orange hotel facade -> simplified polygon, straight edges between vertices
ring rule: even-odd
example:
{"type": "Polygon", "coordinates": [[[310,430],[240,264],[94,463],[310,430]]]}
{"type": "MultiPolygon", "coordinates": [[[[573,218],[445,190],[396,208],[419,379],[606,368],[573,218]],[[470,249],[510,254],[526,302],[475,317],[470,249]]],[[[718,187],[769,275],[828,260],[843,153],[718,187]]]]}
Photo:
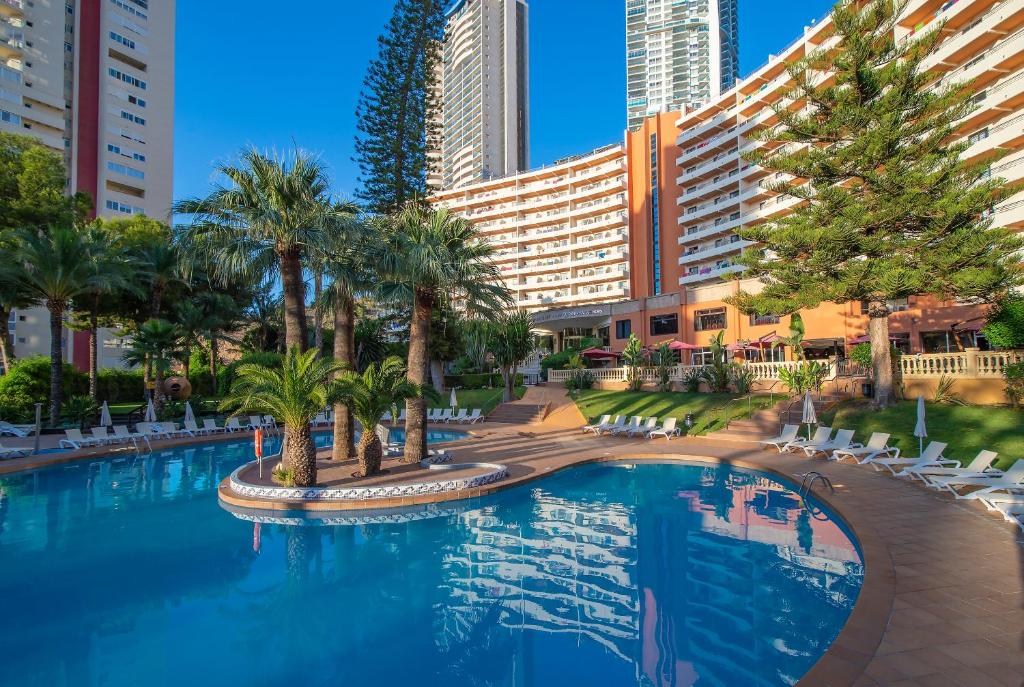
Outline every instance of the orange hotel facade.
{"type": "MultiPolygon", "coordinates": [[[[743,279],[734,260],[747,245],[735,229],[771,220],[792,210],[796,200],[769,191],[777,177],[743,159],[743,153],[765,144],[752,135],[775,122],[774,105],[797,109],[804,103],[786,98],[790,81],[784,66],[816,49],[832,50],[838,45],[827,16],[735,87],[697,110],[653,115],[621,142],[531,171],[440,192],[431,201],[469,218],[496,250],[496,262],[519,307],[533,313],[537,330],[556,351],[593,335],[618,352],[633,333],[647,346],[675,339],[706,348],[710,337],[724,330],[727,343],[747,342],[788,331],[788,317],[753,318],[724,302],[740,289],[756,290],[758,283],[743,279]]],[[[897,40],[941,25],[942,41],[926,63],[938,82],[973,80],[978,108],[961,123],[958,135],[970,143],[964,157],[974,160],[992,159],[991,175],[1014,183],[1024,179],[1024,0],[916,0],[908,4],[897,29],[897,40]]],[[[984,308],[920,296],[892,304],[891,329],[898,347],[909,353],[950,351],[987,345],[979,330],[984,321],[984,308]]],[[[867,318],[860,303],[827,304],[802,313],[812,356],[846,355],[851,341],[867,333],[867,318]]],[[[993,225],[1024,229],[1024,193],[1019,193],[993,209],[993,225]]],[[[789,360],[791,352],[780,349],[749,354],[789,360]]],[[[707,350],[694,353],[698,363],[707,350]]]]}

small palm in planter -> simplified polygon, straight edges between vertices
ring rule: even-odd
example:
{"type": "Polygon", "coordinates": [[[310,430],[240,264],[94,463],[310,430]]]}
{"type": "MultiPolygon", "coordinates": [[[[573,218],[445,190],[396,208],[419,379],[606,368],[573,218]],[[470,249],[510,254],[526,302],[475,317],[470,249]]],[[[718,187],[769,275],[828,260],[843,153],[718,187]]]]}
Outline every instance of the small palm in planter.
{"type": "Polygon", "coordinates": [[[221,403],[221,409],[233,409],[237,414],[249,413],[270,414],[285,425],[282,458],[284,472],[290,475],[295,486],[304,487],[315,486],[317,477],[316,452],[310,425],[315,416],[339,398],[340,387],[332,377],[344,368],[341,364],[319,357],[315,349],[303,353],[294,347],[288,351],[280,368],[272,368],[255,364],[242,365],[237,369],[235,381],[228,395],[221,403]]]}
{"type": "Polygon", "coordinates": [[[359,466],[358,476],[366,477],[380,472],[383,453],[383,447],[375,429],[385,413],[409,399],[425,397],[436,402],[438,396],[432,387],[415,384],[408,381],[405,365],[400,358],[392,356],[379,363],[371,363],[362,374],[349,371],[340,375],[337,381],[340,402],[348,407],[364,429],[357,447],[359,466]]]}

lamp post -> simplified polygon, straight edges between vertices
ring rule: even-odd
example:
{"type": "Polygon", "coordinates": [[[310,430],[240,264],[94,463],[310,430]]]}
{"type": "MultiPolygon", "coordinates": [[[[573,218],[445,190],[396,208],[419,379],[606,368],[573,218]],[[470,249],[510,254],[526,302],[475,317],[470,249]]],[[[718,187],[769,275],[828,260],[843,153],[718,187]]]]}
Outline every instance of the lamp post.
{"type": "Polygon", "coordinates": [[[41,418],[41,413],[42,403],[35,403],[35,434],[33,455],[38,455],[40,451],[41,418]]]}

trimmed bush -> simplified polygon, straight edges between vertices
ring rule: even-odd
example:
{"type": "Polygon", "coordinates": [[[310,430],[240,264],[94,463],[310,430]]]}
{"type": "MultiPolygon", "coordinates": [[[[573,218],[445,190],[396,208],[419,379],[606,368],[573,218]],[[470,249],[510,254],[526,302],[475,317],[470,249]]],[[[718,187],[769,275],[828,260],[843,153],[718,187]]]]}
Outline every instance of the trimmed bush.
{"type": "MultiPolygon", "coordinates": [[[[446,375],[444,378],[444,383],[447,388],[480,389],[491,388],[502,388],[503,384],[502,376],[499,374],[463,374],[461,375],[446,375]]],[[[521,386],[523,383],[523,374],[517,374],[516,379],[516,386],[521,386]]]]}

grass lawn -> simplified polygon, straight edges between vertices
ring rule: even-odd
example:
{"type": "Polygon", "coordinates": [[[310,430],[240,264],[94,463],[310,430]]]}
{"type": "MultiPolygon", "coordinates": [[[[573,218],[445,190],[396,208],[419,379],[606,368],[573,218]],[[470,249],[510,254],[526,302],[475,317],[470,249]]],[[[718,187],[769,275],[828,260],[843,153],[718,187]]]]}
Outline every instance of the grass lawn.
{"type": "MultiPolygon", "coordinates": [[[[947,443],[946,457],[968,463],[980,450],[987,449],[1000,453],[996,466],[1004,470],[1024,455],[1024,412],[1008,408],[980,406],[963,406],[928,403],[926,409],[926,421],[928,433],[925,443],[931,440],[947,443]]],[[[912,457],[918,455],[918,439],[912,435],[916,422],[916,401],[903,401],[893,408],[875,411],[863,402],[841,404],[835,411],[822,414],[822,420],[831,422],[833,428],[855,429],[857,441],[865,441],[872,431],[889,432],[904,454],[912,457]]]]}
{"type": "MultiPolygon", "coordinates": [[[[459,408],[466,408],[470,410],[480,408],[485,416],[501,403],[503,389],[499,388],[492,389],[460,389],[456,391],[459,408]]],[[[450,390],[441,395],[440,401],[428,405],[432,407],[449,408],[450,390]]],[[[516,397],[521,398],[525,392],[525,386],[516,388],[516,397]]]]}
{"type": "MultiPolygon", "coordinates": [[[[663,420],[667,417],[677,417],[681,429],[686,427],[682,424],[687,413],[694,414],[695,425],[690,434],[703,434],[720,429],[724,426],[726,413],[731,421],[748,416],[748,402],[738,400],[725,408],[731,400],[741,398],[736,394],[686,393],[678,392],[647,392],[584,390],[577,396],[576,403],[582,414],[591,422],[605,414],[630,416],[637,415],[646,417],[656,416],[663,420]]],[[[766,397],[754,397],[749,405],[753,411],[770,406],[771,401],[766,397]]]]}

